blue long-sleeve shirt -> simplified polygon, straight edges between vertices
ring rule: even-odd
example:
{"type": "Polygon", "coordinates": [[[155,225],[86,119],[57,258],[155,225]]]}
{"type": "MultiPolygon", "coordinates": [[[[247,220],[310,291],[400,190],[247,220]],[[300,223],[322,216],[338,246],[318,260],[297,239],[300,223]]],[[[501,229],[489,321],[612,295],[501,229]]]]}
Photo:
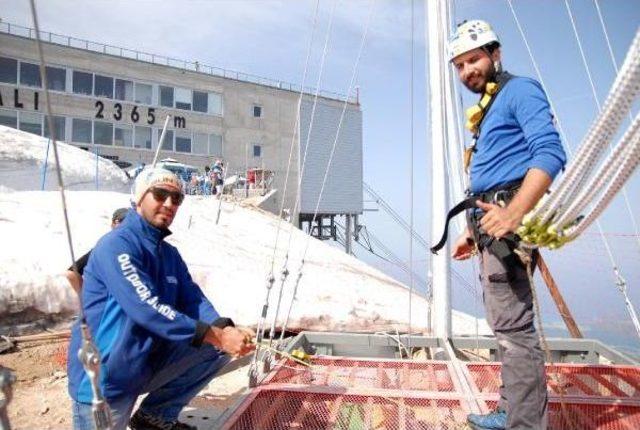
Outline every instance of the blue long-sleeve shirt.
{"type": "Polygon", "coordinates": [[[537,168],[543,170],[553,179],[566,164],[566,156],[553,123],[553,119],[547,99],[539,83],[532,79],[513,76],[497,95],[483,122],[470,168],[471,192],[478,193],[491,190],[523,179],[530,168],[537,168]]]}
{"type": "MultiPolygon", "coordinates": [[[[134,211],[130,210],[122,224],[102,238],[91,253],[84,275],[82,294],[82,303],[86,319],[101,358],[100,383],[103,395],[108,399],[115,399],[126,394],[137,394],[150,378],[154,354],[162,354],[162,344],[168,342],[181,342],[187,345],[199,346],[209,325],[219,317],[218,313],[193,281],[184,262],[176,248],[163,240],[170,232],[155,228],[134,211]]],[[[79,325],[73,327],[68,359],[69,391],[72,398],[80,402],[91,403],[92,395],[89,380],[76,354],[81,344],[79,325]]]]}

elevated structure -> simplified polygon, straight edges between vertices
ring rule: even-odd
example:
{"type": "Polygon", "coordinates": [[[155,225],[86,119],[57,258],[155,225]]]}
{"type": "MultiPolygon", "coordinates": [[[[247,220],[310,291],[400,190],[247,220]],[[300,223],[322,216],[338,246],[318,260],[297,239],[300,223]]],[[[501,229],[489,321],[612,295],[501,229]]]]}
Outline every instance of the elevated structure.
{"type": "MultiPolygon", "coordinates": [[[[494,339],[452,338],[449,342],[434,337],[373,335],[365,334],[302,332],[288,344],[287,353],[299,349],[315,355],[307,367],[284,357],[265,378],[260,387],[247,394],[211,427],[226,429],[288,429],[293,428],[316,429],[442,429],[463,428],[468,413],[488,412],[496,407],[500,382],[500,364],[494,362],[497,346],[494,339]],[[405,347],[409,342],[414,348],[422,352],[423,359],[406,360],[405,347]],[[485,356],[486,360],[475,362],[458,360],[466,352],[467,356],[485,356]],[[441,360],[429,360],[437,351],[446,351],[441,360]]],[[[593,340],[549,339],[555,363],[548,366],[550,401],[550,429],[631,429],[640,426],[640,369],[634,360],[593,340]]]]}

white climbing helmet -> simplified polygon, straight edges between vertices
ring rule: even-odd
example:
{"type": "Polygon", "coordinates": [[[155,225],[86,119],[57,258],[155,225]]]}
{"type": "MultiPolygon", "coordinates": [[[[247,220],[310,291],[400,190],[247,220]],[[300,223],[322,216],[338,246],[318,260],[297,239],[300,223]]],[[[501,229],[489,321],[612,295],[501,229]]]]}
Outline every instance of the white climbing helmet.
{"type": "Polygon", "coordinates": [[[482,47],[491,43],[500,43],[498,37],[487,22],[482,20],[470,20],[459,24],[454,34],[450,40],[448,46],[449,61],[462,54],[470,51],[474,49],[482,47]]]}

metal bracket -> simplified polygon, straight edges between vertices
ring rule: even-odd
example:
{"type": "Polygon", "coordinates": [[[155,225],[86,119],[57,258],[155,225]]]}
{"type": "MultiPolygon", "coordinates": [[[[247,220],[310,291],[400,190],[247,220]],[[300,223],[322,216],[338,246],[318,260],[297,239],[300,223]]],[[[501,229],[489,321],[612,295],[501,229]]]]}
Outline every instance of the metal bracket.
{"type": "Polygon", "coordinates": [[[90,381],[93,394],[92,399],[92,412],[96,430],[112,430],[112,426],[111,415],[109,407],[106,401],[102,395],[99,388],[100,358],[99,353],[92,341],[90,333],[87,324],[83,323],[81,326],[82,338],[82,345],[78,353],[78,358],[82,364],[84,369],[88,376],[90,381]]]}

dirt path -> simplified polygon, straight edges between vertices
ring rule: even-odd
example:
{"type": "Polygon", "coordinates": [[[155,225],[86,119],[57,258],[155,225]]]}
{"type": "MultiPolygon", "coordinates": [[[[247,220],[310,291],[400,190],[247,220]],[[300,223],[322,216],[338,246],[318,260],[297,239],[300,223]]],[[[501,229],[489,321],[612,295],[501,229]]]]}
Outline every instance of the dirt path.
{"type": "Polygon", "coordinates": [[[24,344],[16,351],[0,355],[0,365],[11,369],[18,379],[13,387],[13,398],[8,406],[9,418],[13,430],[52,429],[71,429],[70,399],[67,393],[66,360],[66,346],[67,340],[53,341],[24,344]]]}

